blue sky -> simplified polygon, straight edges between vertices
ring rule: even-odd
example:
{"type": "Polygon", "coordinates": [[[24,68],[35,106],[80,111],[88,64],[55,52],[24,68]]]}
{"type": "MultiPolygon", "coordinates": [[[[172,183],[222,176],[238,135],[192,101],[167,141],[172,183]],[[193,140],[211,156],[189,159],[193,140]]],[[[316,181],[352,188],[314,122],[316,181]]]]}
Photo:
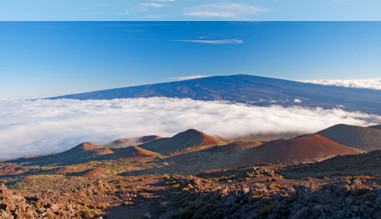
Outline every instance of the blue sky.
{"type": "Polygon", "coordinates": [[[284,21],[331,20],[381,20],[381,1],[377,0],[202,0],[202,1],[190,0],[77,0],[0,0],[0,20],[82,20],[92,21],[107,20],[119,21],[144,20],[183,20],[187,21],[192,20],[239,20],[272,21],[284,21]]]}
{"type": "Polygon", "coordinates": [[[381,67],[380,63],[381,51],[381,22],[0,22],[0,97],[43,97],[102,89],[169,81],[179,77],[197,75],[217,75],[248,74],[295,80],[328,79],[365,79],[380,78],[381,67]]]}

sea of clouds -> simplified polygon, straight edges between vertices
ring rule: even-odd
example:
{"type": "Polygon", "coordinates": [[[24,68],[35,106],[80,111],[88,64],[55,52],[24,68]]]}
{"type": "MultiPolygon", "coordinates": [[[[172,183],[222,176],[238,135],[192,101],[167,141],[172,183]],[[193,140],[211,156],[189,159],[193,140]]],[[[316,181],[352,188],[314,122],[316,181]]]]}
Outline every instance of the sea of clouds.
{"type": "Polygon", "coordinates": [[[303,81],[303,82],[316,84],[327,85],[339,86],[343,87],[360,88],[364,88],[377,90],[381,90],[381,79],[376,79],[374,80],[313,80],[303,81]]]}
{"type": "Polygon", "coordinates": [[[138,99],[90,100],[83,101],[73,100],[0,100],[0,159],[8,159],[23,156],[45,154],[64,151],[85,141],[89,141],[99,144],[105,144],[119,138],[140,136],[150,134],[157,134],[163,136],[170,136],[190,128],[194,128],[209,134],[230,137],[252,134],[262,135],[266,134],[307,133],[312,133],[339,123],[367,126],[372,124],[381,123],[381,116],[373,115],[357,112],[347,112],[341,109],[333,109],[327,110],[319,108],[285,107],[278,106],[260,107],[241,104],[233,104],[225,102],[209,102],[186,99],[158,98],[142,98],[138,99]]]}

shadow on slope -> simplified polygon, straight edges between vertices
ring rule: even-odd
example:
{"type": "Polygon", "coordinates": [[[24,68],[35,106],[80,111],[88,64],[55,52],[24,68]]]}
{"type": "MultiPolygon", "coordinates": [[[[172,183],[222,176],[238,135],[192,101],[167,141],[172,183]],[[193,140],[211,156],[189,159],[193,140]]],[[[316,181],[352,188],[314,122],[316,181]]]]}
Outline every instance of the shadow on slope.
{"type": "Polygon", "coordinates": [[[330,139],[338,143],[366,151],[379,150],[381,149],[381,130],[374,128],[356,126],[350,125],[340,124],[328,128],[317,133],[318,134],[330,139]]]}
{"type": "Polygon", "coordinates": [[[372,128],[376,129],[381,130],[381,125],[373,125],[375,126],[370,126],[370,128],[372,128]]]}
{"type": "Polygon", "coordinates": [[[195,175],[207,170],[216,169],[222,169],[236,167],[236,161],[240,155],[250,148],[255,147],[260,143],[257,142],[235,142],[224,145],[216,146],[202,150],[178,154],[171,156],[165,158],[161,160],[161,163],[166,164],[158,168],[126,172],[121,175],[126,176],[152,174],[160,175],[161,174],[179,174],[184,175],[191,174],[195,175]]]}
{"type": "Polygon", "coordinates": [[[308,164],[293,166],[286,168],[280,172],[282,175],[293,178],[318,177],[324,176],[343,175],[366,175],[381,176],[381,150],[377,150],[371,152],[354,155],[339,156],[320,162],[308,164]]]}

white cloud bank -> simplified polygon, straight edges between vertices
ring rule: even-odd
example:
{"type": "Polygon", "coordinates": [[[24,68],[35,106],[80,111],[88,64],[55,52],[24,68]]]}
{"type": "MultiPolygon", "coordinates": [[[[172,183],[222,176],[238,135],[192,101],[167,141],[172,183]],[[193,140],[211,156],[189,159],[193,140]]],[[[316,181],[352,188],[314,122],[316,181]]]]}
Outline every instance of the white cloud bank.
{"type": "Polygon", "coordinates": [[[317,84],[339,86],[343,87],[360,88],[365,88],[377,90],[381,90],[381,79],[378,79],[374,80],[307,80],[302,82],[317,84]]]}
{"type": "Polygon", "coordinates": [[[357,112],[347,112],[340,109],[325,110],[320,108],[310,109],[299,107],[286,108],[278,106],[264,107],[248,106],[240,104],[231,104],[223,102],[207,102],[184,99],[154,98],[142,99],[90,100],[86,101],[72,100],[40,100],[34,101],[12,100],[0,100],[0,159],[6,159],[29,155],[44,154],[63,151],[85,141],[90,141],[100,144],[104,144],[119,138],[152,134],[158,134],[164,136],[169,136],[190,128],[195,128],[210,134],[228,137],[249,134],[265,134],[276,133],[281,134],[293,132],[301,133],[312,133],[338,123],[343,123],[357,125],[368,125],[381,122],[381,117],[357,112]]]}

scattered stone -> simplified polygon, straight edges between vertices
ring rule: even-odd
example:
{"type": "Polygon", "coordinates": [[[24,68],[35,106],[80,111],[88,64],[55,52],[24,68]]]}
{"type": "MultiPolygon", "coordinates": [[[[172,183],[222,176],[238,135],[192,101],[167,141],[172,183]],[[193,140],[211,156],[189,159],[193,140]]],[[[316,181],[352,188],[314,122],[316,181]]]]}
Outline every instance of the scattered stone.
{"type": "Polygon", "coordinates": [[[150,213],[148,212],[144,214],[142,218],[143,219],[152,219],[152,217],[150,213]]]}

